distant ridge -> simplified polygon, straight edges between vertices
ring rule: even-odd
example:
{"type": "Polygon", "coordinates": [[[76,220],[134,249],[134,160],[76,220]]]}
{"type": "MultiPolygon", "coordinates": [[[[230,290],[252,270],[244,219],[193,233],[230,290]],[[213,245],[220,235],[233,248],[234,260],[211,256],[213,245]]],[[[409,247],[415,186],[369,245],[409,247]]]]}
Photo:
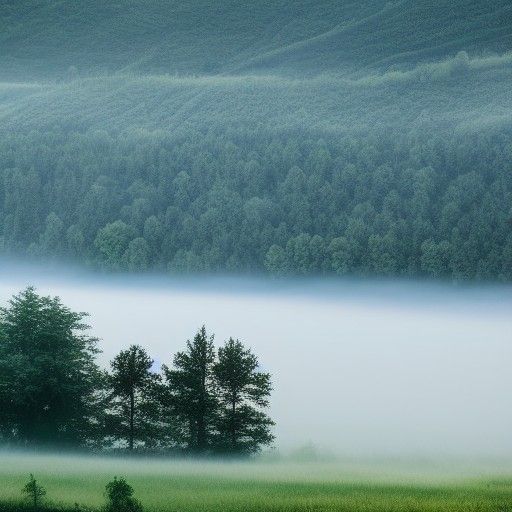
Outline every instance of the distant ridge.
{"type": "Polygon", "coordinates": [[[506,52],[512,48],[512,4],[507,0],[480,1],[472,0],[368,0],[364,1],[314,0],[260,0],[256,2],[244,0],[226,0],[215,2],[206,0],[131,0],[106,2],[102,0],[9,0],[0,4],[0,80],[63,79],[74,73],[86,76],[102,73],[128,72],[158,74],[196,74],[239,73],[252,71],[290,74],[300,76],[334,71],[355,74],[370,69],[383,71],[391,67],[403,68],[466,51],[473,55],[506,52]]]}

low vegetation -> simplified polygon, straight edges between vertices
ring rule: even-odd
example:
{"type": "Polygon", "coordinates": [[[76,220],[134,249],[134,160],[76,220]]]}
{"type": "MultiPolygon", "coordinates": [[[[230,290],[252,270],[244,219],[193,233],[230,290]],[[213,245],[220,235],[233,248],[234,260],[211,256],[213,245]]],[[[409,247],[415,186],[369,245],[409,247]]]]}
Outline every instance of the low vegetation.
{"type": "Polygon", "coordinates": [[[20,488],[27,476],[26,469],[31,466],[48,491],[43,510],[101,512],[113,502],[105,488],[106,482],[113,482],[112,474],[124,474],[126,480],[116,479],[123,500],[135,498],[145,512],[309,512],[313,511],[380,512],[509,512],[512,504],[512,486],[508,478],[500,477],[500,470],[495,467],[491,476],[476,478],[481,467],[476,464],[471,472],[465,467],[429,469],[428,465],[410,465],[403,463],[370,464],[366,467],[348,463],[294,463],[256,461],[249,463],[217,463],[180,461],[92,459],[77,457],[37,457],[20,454],[5,456],[10,468],[0,469],[0,511],[31,510],[27,504],[21,505],[20,488]]]}

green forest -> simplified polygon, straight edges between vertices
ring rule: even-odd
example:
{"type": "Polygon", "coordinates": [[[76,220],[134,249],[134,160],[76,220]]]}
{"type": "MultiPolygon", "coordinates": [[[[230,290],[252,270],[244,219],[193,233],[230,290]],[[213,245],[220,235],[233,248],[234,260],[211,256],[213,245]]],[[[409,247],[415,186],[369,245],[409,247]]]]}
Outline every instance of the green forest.
{"type": "Polygon", "coordinates": [[[253,3],[226,1],[216,9],[208,2],[170,2],[132,0],[123,6],[96,1],[82,3],[42,0],[1,5],[0,68],[0,255],[44,261],[63,261],[109,271],[294,275],[417,276],[439,279],[508,281],[512,280],[512,117],[511,5],[506,0],[486,3],[474,0],[329,2],[305,0],[253,3]]]}
{"type": "Polygon", "coordinates": [[[6,308],[0,308],[0,441],[2,448],[89,450],[107,452],[120,451],[201,455],[246,456],[255,453],[273,441],[272,427],[274,423],[266,413],[272,388],[270,373],[260,372],[258,358],[238,340],[231,338],[217,349],[214,344],[214,336],[208,334],[203,326],[192,339],[161,368],[155,368],[154,362],[142,346],[132,345],[113,358],[107,371],[98,366],[99,340],[89,335],[86,314],[73,312],[56,297],[40,296],[30,287],[11,298],[6,308]]]}
{"type": "Polygon", "coordinates": [[[4,162],[0,219],[3,226],[3,248],[6,253],[25,252],[36,257],[63,258],[107,269],[141,271],[152,269],[177,272],[210,271],[252,272],[265,270],[273,274],[333,274],[422,275],[460,279],[512,279],[512,175],[508,164],[512,159],[512,145],[501,132],[482,141],[481,137],[442,137],[433,132],[412,143],[413,134],[392,134],[356,138],[305,140],[299,135],[263,137],[255,145],[253,137],[205,134],[179,140],[163,135],[156,138],[113,136],[96,131],[70,136],[54,134],[4,138],[0,143],[0,160],[4,162]]]}

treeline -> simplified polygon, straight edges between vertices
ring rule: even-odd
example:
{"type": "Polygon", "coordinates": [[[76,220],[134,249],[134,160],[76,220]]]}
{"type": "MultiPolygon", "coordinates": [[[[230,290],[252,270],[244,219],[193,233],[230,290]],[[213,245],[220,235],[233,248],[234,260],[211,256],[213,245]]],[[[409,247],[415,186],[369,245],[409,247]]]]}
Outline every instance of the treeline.
{"type": "Polygon", "coordinates": [[[112,360],[108,371],[102,371],[95,360],[99,352],[97,339],[88,334],[89,327],[83,322],[87,314],[73,312],[62,304],[58,298],[40,296],[30,287],[11,299],[7,307],[0,309],[0,438],[3,443],[10,446],[171,451],[198,454],[252,454],[273,441],[271,429],[274,424],[266,413],[272,388],[270,375],[260,371],[257,357],[239,341],[231,338],[216,350],[213,338],[203,326],[181,352],[176,353],[170,364],[155,370],[153,361],[142,346],[134,345],[122,351],[112,360]]]}
{"type": "Polygon", "coordinates": [[[42,132],[4,134],[0,142],[0,247],[4,254],[25,254],[66,259],[105,269],[139,271],[151,269],[176,272],[267,272],[279,275],[333,274],[430,276],[438,278],[512,280],[512,148],[507,128],[453,131],[424,122],[409,128],[376,129],[316,138],[297,129],[283,134],[247,129],[203,132],[184,128],[173,133],[130,130],[117,134],[94,130],[68,133],[64,127],[42,132]]]}

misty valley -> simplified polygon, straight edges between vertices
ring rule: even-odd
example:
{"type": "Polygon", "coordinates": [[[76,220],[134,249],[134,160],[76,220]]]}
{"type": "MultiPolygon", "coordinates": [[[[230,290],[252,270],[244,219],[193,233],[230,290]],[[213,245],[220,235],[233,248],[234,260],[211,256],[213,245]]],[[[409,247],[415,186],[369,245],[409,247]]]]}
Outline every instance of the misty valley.
{"type": "Polygon", "coordinates": [[[506,0],[62,0],[0,0],[0,512],[512,512],[512,87],[512,2],[506,0]]]}
{"type": "MultiPolygon", "coordinates": [[[[9,463],[0,473],[7,500],[20,500],[20,481],[33,472],[54,500],[67,503],[69,492],[84,505],[102,506],[104,485],[121,473],[146,505],[153,503],[151,486],[165,486],[171,511],[175,500],[191,505],[185,497],[191,485],[202,499],[196,510],[224,510],[214,501],[221,498],[204,487],[213,479],[221,489],[232,484],[245,489],[244,500],[254,491],[261,509],[259,493],[270,493],[269,479],[279,481],[278,488],[290,488],[300,496],[316,489],[320,482],[333,493],[342,480],[343,495],[331,498],[334,511],[346,503],[363,477],[389,496],[382,504],[374,497],[376,507],[399,499],[414,500],[417,485],[426,485],[435,506],[447,479],[463,493],[487,493],[485,486],[474,482],[483,475],[506,475],[510,466],[503,454],[512,448],[509,433],[512,414],[505,406],[512,379],[509,372],[512,293],[507,286],[454,287],[419,282],[295,280],[278,281],[240,278],[188,278],[101,276],[70,270],[64,273],[51,268],[24,267],[4,262],[0,290],[2,297],[18,296],[10,306],[4,301],[3,332],[26,325],[25,306],[35,315],[31,302],[48,294],[59,296],[63,307],[89,312],[90,336],[99,338],[100,353],[93,357],[101,369],[110,371],[106,394],[97,398],[103,420],[92,419],[89,432],[83,422],[74,434],[68,428],[59,432],[58,423],[68,421],[56,415],[46,426],[58,429],[46,439],[41,416],[33,438],[11,438],[3,431],[7,443],[2,455],[9,463]],[[258,420],[242,415],[240,444],[232,446],[228,430],[223,438],[221,407],[219,420],[208,420],[203,446],[181,414],[198,414],[190,404],[201,397],[193,392],[191,381],[182,389],[185,366],[173,367],[173,355],[181,350],[182,358],[209,352],[213,377],[216,363],[214,353],[226,348],[232,335],[258,356],[256,376],[268,375],[267,393],[271,405],[258,420]],[[136,390],[135,428],[130,432],[129,392],[114,399],[113,386],[122,384],[123,371],[139,362],[148,380],[136,390]],[[153,386],[185,391],[187,401],[180,406],[170,394],[162,402],[153,386]],[[60,467],[74,483],[61,494],[60,467]],[[203,323],[217,335],[213,339],[199,328],[203,323]],[[238,457],[259,451],[252,463],[238,457]],[[406,491],[395,488],[396,478],[409,487],[406,491]],[[130,462],[130,450],[143,460],[130,462]]],[[[30,378],[42,380],[36,388],[45,390],[37,400],[51,402],[48,392],[58,375],[58,366],[44,376],[44,357],[30,378]]],[[[29,350],[33,355],[54,350],[42,330],[29,350]]],[[[237,495],[227,491],[228,510],[245,509],[237,495]]],[[[36,413],[27,395],[18,397],[20,406],[36,413]]],[[[22,345],[10,345],[10,356],[23,357],[22,345]]],[[[222,401],[223,395],[206,386],[209,399],[222,401]]],[[[457,492],[446,510],[456,510],[457,492]]],[[[3,368],[3,392],[9,381],[3,368]]]]}

